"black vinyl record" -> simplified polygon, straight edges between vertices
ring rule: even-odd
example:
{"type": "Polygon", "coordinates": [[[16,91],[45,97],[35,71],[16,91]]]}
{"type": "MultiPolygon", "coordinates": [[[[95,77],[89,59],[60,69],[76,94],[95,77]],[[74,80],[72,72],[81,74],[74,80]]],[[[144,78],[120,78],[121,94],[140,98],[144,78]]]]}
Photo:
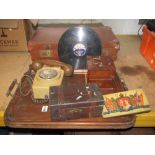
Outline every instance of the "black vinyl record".
{"type": "Polygon", "coordinates": [[[97,33],[92,29],[88,27],[84,26],[80,26],[76,27],[73,27],[67,30],[61,37],[58,44],[58,52],[60,60],[65,63],[70,64],[75,68],[73,69],[86,69],[86,56],[89,55],[97,56],[101,55],[101,42],[99,37],[97,33]]]}

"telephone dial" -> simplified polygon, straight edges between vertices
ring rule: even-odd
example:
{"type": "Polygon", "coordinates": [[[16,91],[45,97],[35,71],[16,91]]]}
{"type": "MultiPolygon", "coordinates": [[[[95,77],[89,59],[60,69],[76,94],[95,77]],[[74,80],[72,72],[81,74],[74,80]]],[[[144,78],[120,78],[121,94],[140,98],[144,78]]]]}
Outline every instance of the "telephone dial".
{"type": "Polygon", "coordinates": [[[49,97],[49,87],[52,86],[57,86],[61,85],[63,78],[63,76],[71,76],[73,72],[73,69],[71,65],[67,64],[64,63],[59,61],[53,60],[49,60],[45,59],[47,60],[38,60],[37,62],[33,62],[32,64],[32,68],[36,73],[34,78],[32,87],[33,93],[33,97],[36,99],[48,99],[49,97]]]}

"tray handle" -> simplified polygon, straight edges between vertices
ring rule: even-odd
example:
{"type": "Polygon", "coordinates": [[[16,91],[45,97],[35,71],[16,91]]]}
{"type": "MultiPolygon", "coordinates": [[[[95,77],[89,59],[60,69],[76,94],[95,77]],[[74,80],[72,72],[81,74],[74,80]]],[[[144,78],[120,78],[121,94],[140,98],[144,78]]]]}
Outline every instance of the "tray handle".
{"type": "Polygon", "coordinates": [[[14,79],[10,85],[6,93],[7,98],[9,96],[13,96],[12,92],[16,84],[18,85],[17,79],[14,79]]]}

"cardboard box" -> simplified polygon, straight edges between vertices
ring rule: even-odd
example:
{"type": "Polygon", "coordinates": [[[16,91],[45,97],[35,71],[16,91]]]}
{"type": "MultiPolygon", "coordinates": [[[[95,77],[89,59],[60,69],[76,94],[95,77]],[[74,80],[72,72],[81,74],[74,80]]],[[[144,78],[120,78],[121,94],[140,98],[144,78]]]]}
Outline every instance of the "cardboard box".
{"type": "Polygon", "coordinates": [[[2,19],[4,20],[0,20],[0,51],[28,51],[27,45],[27,41],[31,38],[34,32],[31,21],[30,20],[26,20],[18,19],[20,20],[14,19],[6,19],[8,20],[2,19]]]}

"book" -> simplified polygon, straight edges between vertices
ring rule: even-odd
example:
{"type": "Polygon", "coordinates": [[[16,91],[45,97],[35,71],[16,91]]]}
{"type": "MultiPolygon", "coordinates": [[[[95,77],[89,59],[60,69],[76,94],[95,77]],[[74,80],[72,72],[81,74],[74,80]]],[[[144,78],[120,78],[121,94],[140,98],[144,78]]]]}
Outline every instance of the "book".
{"type": "Polygon", "coordinates": [[[104,105],[102,115],[104,118],[111,117],[120,116],[124,115],[135,114],[145,112],[147,112],[151,110],[150,105],[146,96],[143,90],[141,89],[134,89],[136,90],[132,90],[116,93],[111,94],[103,95],[105,104],[104,105]]]}

